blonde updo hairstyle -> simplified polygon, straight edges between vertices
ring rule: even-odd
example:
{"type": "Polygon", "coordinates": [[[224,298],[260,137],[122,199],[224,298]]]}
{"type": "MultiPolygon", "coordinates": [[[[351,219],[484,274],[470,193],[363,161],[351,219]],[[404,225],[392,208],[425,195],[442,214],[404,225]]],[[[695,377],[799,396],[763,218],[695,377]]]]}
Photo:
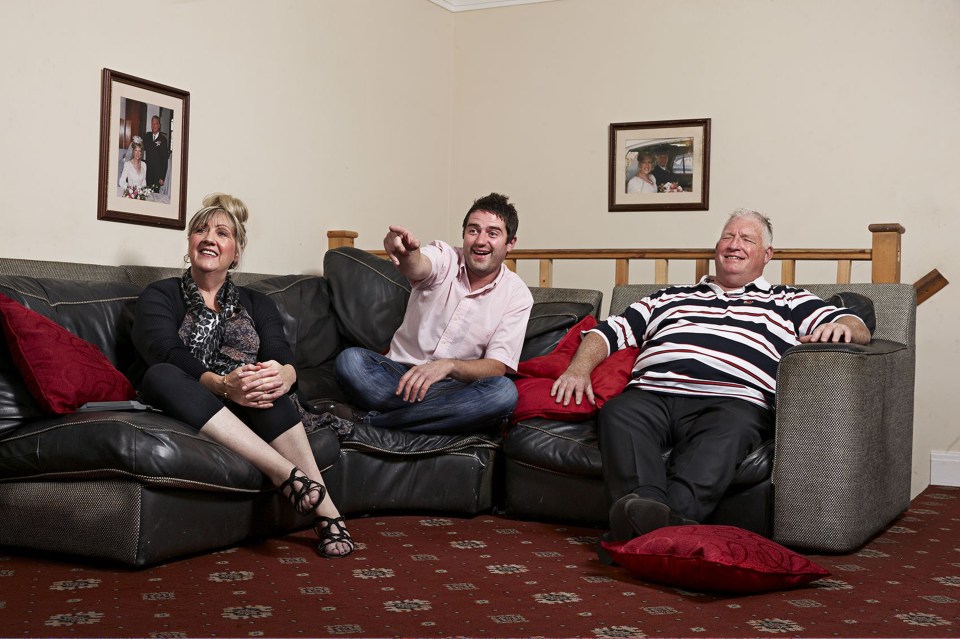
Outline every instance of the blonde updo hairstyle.
{"type": "Polygon", "coordinates": [[[247,241],[245,223],[249,216],[248,208],[240,199],[226,193],[213,193],[204,197],[202,201],[203,207],[194,214],[187,227],[188,237],[201,228],[207,225],[211,219],[218,213],[225,214],[232,229],[238,249],[238,255],[235,261],[231,264],[231,268],[237,268],[240,257],[245,249],[247,241]]]}

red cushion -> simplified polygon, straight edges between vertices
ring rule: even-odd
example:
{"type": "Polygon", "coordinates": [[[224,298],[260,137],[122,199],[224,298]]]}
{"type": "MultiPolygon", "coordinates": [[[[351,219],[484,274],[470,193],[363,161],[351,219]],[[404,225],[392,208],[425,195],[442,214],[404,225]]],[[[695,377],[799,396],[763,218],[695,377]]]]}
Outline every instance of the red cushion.
{"type": "Polygon", "coordinates": [[[638,578],[654,582],[691,589],[744,593],[755,593],[796,587],[829,576],[829,572],[803,556],[753,532],[731,526],[707,525],[663,527],[627,542],[600,542],[614,561],[638,578]]]}
{"type": "Polygon", "coordinates": [[[591,383],[597,405],[590,404],[585,398],[579,406],[572,401],[566,406],[556,403],[555,398],[550,396],[553,383],[567,368],[582,339],[581,333],[596,327],[597,321],[591,316],[587,316],[568,331],[550,354],[521,362],[518,367],[518,378],[515,382],[518,392],[518,402],[511,419],[512,424],[533,417],[541,417],[563,421],[581,421],[595,415],[605,402],[622,392],[628,381],[639,350],[635,348],[623,349],[612,354],[601,362],[591,374],[591,383]]]}
{"type": "Polygon", "coordinates": [[[0,317],[12,359],[32,395],[46,412],[62,414],[75,412],[79,406],[91,401],[114,401],[134,399],[135,392],[130,383],[94,345],[78,337],[51,320],[0,294],[0,317]]]}

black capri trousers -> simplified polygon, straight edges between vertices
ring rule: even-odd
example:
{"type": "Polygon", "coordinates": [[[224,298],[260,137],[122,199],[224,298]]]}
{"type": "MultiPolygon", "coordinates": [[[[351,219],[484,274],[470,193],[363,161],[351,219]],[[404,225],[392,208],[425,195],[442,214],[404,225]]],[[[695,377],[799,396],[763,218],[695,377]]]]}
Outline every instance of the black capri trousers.
{"type": "Polygon", "coordinates": [[[146,403],[199,430],[218,412],[226,406],[257,435],[270,443],[302,420],[289,395],[277,399],[271,408],[263,409],[245,407],[215,395],[201,385],[199,381],[173,364],[161,363],[152,366],[147,370],[140,387],[140,393],[146,403]]]}

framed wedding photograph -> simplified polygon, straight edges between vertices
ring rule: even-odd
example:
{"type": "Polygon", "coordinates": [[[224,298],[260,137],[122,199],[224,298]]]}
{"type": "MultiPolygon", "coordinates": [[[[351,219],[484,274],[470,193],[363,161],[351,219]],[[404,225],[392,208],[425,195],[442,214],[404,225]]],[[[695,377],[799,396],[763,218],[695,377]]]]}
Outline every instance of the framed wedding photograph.
{"type": "Polygon", "coordinates": [[[185,229],[186,209],[189,114],[189,93],[184,91],[108,69],[102,69],[99,182],[97,219],[177,229],[185,229]]]}
{"type": "Polygon", "coordinates": [[[707,210],[709,194],[710,119],[696,119],[623,123],[612,123],[609,130],[609,211],[707,210]]]}

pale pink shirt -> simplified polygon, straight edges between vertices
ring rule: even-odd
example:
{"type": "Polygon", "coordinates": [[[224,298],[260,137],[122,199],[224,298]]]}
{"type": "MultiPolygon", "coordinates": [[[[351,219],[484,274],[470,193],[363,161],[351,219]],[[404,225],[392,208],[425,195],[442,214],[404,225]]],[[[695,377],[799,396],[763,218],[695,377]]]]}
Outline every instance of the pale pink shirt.
{"type": "Polygon", "coordinates": [[[497,278],[487,286],[471,292],[462,250],[440,241],[435,241],[421,248],[421,253],[432,262],[432,272],[427,278],[414,283],[402,324],[393,337],[387,357],[402,364],[417,365],[439,359],[473,360],[486,358],[500,361],[512,372],[516,372],[533,299],[531,293],[520,277],[502,265],[497,278]]]}

